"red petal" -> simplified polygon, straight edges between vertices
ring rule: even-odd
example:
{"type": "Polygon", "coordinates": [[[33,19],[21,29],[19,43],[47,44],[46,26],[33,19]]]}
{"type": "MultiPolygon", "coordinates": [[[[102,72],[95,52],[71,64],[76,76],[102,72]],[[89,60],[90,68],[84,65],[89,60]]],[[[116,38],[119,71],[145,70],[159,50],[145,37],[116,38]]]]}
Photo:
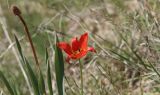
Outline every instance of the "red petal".
{"type": "Polygon", "coordinates": [[[71,47],[68,43],[62,42],[61,42],[57,44],[59,48],[63,50],[69,55],[73,54],[72,53],[71,47]]]}
{"type": "Polygon", "coordinates": [[[65,60],[66,62],[70,64],[70,57],[68,56],[65,60]]]}
{"type": "Polygon", "coordinates": [[[79,50],[80,46],[79,48],[79,42],[76,36],[75,38],[74,38],[71,40],[72,44],[72,50],[75,51],[79,50]]]}
{"type": "Polygon", "coordinates": [[[84,50],[86,51],[81,51],[80,53],[76,54],[72,54],[71,57],[73,59],[79,59],[86,55],[88,51],[84,50]]]}
{"type": "Polygon", "coordinates": [[[95,52],[97,51],[92,47],[88,47],[88,51],[95,52]]]}
{"type": "Polygon", "coordinates": [[[80,42],[79,42],[81,50],[82,49],[87,50],[88,40],[88,33],[84,33],[80,38],[80,42]]]}

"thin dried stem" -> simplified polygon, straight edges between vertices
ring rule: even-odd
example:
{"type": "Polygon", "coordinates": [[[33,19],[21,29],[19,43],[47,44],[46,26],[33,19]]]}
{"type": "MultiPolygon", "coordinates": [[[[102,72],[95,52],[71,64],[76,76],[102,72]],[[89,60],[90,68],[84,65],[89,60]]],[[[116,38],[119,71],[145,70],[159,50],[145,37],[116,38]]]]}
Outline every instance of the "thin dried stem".
{"type": "Polygon", "coordinates": [[[15,56],[17,61],[18,61],[18,64],[21,70],[24,77],[29,88],[30,94],[33,95],[33,93],[31,89],[31,86],[30,86],[28,78],[23,68],[17,53],[15,48],[13,47],[13,43],[8,33],[6,21],[5,17],[3,15],[2,10],[0,5],[0,22],[2,26],[2,28],[7,39],[10,45],[9,47],[11,47],[12,51],[15,56]]]}
{"type": "Polygon", "coordinates": [[[30,35],[29,30],[22,16],[21,15],[21,11],[17,8],[19,7],[13,6],[13,13],[17,16],[18,16],[23,25],[25,29],[25,31],[26,33],[31,46],[32,51],[35,59],[36,64],[38,67],[39,69],[39,64],[38,60],[34,46],[30,35]]]}

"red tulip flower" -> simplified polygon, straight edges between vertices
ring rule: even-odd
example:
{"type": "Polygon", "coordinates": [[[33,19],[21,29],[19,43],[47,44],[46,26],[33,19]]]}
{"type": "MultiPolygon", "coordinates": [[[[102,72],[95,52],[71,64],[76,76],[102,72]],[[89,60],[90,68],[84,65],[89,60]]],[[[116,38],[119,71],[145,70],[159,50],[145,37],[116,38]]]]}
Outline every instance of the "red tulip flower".
{"type": "Polygon", "coordinates": [[[86,55],[88,51],[95,52],[96,52],[94,48],[92,47],[88,47],[88,33],[84,33],[83,36],[82,34],[80,38],[79,41],[77,37],[73,38],[72,37],[71,44],[69,44],[65,42],[60,42],[57,44],[59,48],[63,50],[67,55],[68,57],[67,56],[66,60],[69,64],[70,59],[79,59],[86,55]]]}

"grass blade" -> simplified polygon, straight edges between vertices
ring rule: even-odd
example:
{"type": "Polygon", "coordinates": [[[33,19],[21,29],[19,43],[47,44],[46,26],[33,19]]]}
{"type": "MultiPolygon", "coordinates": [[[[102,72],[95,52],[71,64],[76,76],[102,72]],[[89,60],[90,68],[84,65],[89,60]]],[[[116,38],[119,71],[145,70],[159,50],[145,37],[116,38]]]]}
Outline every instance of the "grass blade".
{"type": "Polygon", "coordinates": [[[15,37],[16,43],[18,50],[19,53],[22,61],[20,64],[23,66],[21,66],[22,68],[22,72],[26,81],[27,84],[29,88],[31,94],[33,94],[30,83],[29,82],[28,76],[27,75],[27,71],[25,67],[25,61],[24,56],[22,52],[22,51],[18,38],[17,39],[16,35],[14,35],[15,37]]]}
{"type": "Polygon", "coordinates": [[[11,95],[15,95],[14,92],[14,90],[11,85],[6,78],[0,70],[0,78],[4,83],[11,95]]]}
{"type": "Polygon", "coordinates": [[[18,50],[20,55],[22,59],[23,67],[29,78],[30,78],[31,84],[33,86],[34,92],[35,95],[40,95],[38,85],[38,80],[33,71],[33,70],[29,64],[29,63],[23,55],[21,47],[17,37],[15,35],[15,38],[18,50]]]}
{"type": "MultiPolygon", "coordinates": [[[[64,71],[64,64],[62,51],[57,47],[57,45],[55,45],[55,67],[56,79],[58,90],[59,95],[63,95],[64,94],[63,89],[64,91],[63,85],[64,71]]],[[[55,43],[57,44],[59,41],[57,35],[56,35],[55,39],[56,37],[56,42],[55,43]]]]}
{"type": "Polygon", "coordinates": [[[46,58],[45,56],[47,67],[47,82],[49,91],[49,95],[53,95],[52,83],[52,79],[51,74],[49,61],[47,49],[46,50],[46,58]]]}
{"type": "Polygon", "coordinates": [[[151,62],[148,61],[151,67],[158,76],[160,77],[160,73],[158,71],[151,62]]]}
{"type": "Polygon", "coordinates": [[[50,95],[53,95],[52,82],[51,73],[50,69],[50,65],[48,61],[47,66],[47,80],[49,91],[50,95]]]}
{"type": "Polygon", "coordinates": [[[25,62],[24,56],[23,56],[21,47],[17,37],[15,36],[17,35],[14,35],[15,37],[17,47],[20,55],[22,59],[23,63],[25,63],[24,60],[25,62]]]}
{"type": "Polygon", "coordinates": [[[39,85],[40,91],[42,94],[42,95],[46,94],[45,88],[45,84],[42,72],[41,71],[40,69],[40,73],[39,76],[40,74],[39,85]]]}
{"type": "Polygon", "coordinates": [[[36,76],[35,75],[33,70],[29,64],[29,62],[25,59],[26,64],[25,64],[29,77],[34,90],[35,95],[41,95],[39,91],[38,80],[36,76]]]}

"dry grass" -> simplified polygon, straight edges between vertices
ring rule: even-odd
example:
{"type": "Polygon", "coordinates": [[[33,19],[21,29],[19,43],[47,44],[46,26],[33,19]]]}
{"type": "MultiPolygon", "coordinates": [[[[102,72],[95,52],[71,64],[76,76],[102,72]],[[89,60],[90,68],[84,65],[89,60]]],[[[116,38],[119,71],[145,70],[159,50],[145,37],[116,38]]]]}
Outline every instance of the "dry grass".
{"type": "MultiPolygon", "coordinates": [[[[44,58],[44,53],[45,47],[51,48],[46,34],[50,34],[50,37],[53,37],[53,31],[59,32],[59,36],[61,36],[63,40],[69,41],[72,36],[75,36],[84,33],[81,31],[88,31],[90,35],[89,45],[95,47],[97,51],[97,54],[88,54],[88,56],[82,59],[85,64],[83,72],[84,72],[84,89],[85,95],[159,95],[160,91],[159,86],[159,63],[160,55],[159,57],[160,29],[160,0],[65,0],[43,0],[38,1],[34,0],[23,1],[19,0],[13,0],[12,2],[8,0],[0,0],[0,6],[2,6],[2,11],[4,12],[4,16],[7,21],[8,30],[11,38],[14,42],[13,33],[16,33],[20,37],[24,35],[21,31],[24,31],[20,23],[14,15],[10,12],[8,8],[13,4],[18,5],[21,9],[29,27],[33,35],[33,41],[34,41],[39,55],[38,56],[43,68],[44,58]]],[[[10,45],[3,32],[3,30],[0,26],[0,31],[2,31],[0,34],[0,54],[3,54],[0,59],[0,70],[5,71],[8,76],[14,74],[14,79],[11,80],[16,81],[18,78],[18,84],[20,84],[23,92],[27,95],[28,91],[23,85],[25,84],[19,68],[17,63],[15,60],[9,47],[10,45]]],[[[76,64],[70,65],[65,64],[65,74],[66,78],[65,83],[65,90],[68,95],[78,95],[79,88],[80,84],[80,73],[77,62],[73,62],[76,64]]],[[[27,42],[24,37],[22,40],[24,51],[30,60],[32,60],[28,43],[27,42]]],[[[7,92],[3,84],[0,83],[0,91],[6,95],[7,92]]],[[[53,88],[56,94],[55,83],[53,88]]],[[[53,55],[51,52],[51,56],[53,55]]]]}

